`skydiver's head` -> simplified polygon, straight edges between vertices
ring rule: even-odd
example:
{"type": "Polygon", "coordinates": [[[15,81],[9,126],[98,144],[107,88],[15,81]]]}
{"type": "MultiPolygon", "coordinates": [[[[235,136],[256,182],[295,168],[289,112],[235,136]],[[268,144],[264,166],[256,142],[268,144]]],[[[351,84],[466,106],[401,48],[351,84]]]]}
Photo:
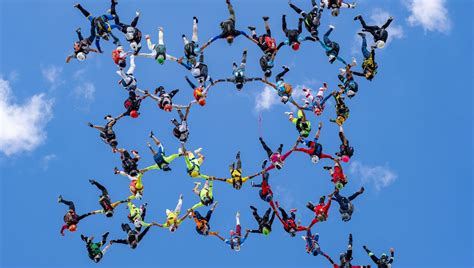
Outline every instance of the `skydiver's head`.
{"type": "Polygon", "coordinates": [[[93,260],[96,264],[97,263],[101,260],[102,257],[101,254],[96,254],[95,256],[94,254],[93,260]]]}
{"type": "Polygon", "coordinates": [[[378,40],[376,43],[376,47],[382,49],[380,48],[384,48],[385,44],[385,42],[381,40],[378,40]]]}
{"type": "Polygon", "coordinates": [[[389,260],[387,254],[385,253],[383,253],[380,258],[380,261],[385,264],[387,264],[389,260]]]}
{"type": "Polygon", "coordinates": [[[322,114],[323,110],[322,108],[318,107],[317,106],[314,110],[314,113],[318,116],[320,116],[322,114]]]}
{"type": "Polygon", "coordinates": [[[374,74],[371,70],[367,70],[365,74],[366,79],[371,80],[373,79],[374,75],[374,74]]]}
{"type": "Polygon", "coordinates": [[[346,163],[349,162],[350,158],[348,155],[342,155],[341,160],[346,163]]]}
{"type": "Polygon", "coordinates": [[[271,230],[266,227],[263,227],[262,232],[262,234],[267,235],[269,235],[271,231],[269,231],[271,230]]]}
{"type": "Polygon", "coordinates": [[[112,217],[114,213],[114,210],[109,210],[105,212],[105,216],[108,217],[112,217]]]}
{"type": "Polygon", "coordinates": [[[202,98],[199,98],[198,102],[200,106],[205,106],[206,105],[206,101],[204,97],[200,97],[202,98]]]}
{"type": "Polygon", "coordinates": [[[300,43],[298,42],[294,42],[291,47],[293,47],[291,48],[295,51],[298,51],[300,47],[300,43]]]}
{"type": "Polygon", "coordinates": [[[282,169],[283,165],[283,162],[282,161],[278,161],[274,163],[274,165],[278,170],[282,169]]]}
{"type": "Polygon", "coordinates": [[[160,54],[156,59],[159,64],[164,64],[165,60],[165,59],[164,55],[162,55],[160,54]]]}
{"type": "Polygon", "coordinates": [[[134,241],[130,242],[130,246],[133,250],[134,249],[138,246],[138,242],[136,240],[132,240],[134,241]]]}
{"type": "Polygon", "coordinates": [[[231,35],[227,37],[226,40],[229,45],[233,45],[232,44],[234,40],[234,36],[231,35]]]}
{"type": "Polygon", "coordinates": [[[138,43],[134,41],[133,40],[130,44],[131,49],[136,52],[137,51],[141,48],[141,43],[138,43]]]}
{"type": "Polygon", "coordinates": [[[165,171],[170,171],[171,169],[168,164],[163,164],[162,166],[162,170],[165,171]]]}
{"type": "Polygon", "coordinates": [[[142,223],[140,219],[138,218],[137,217],[134,221],[134,225],[137,229],[138,228],[142,227],[142,223]]]}
{"type": "Polygon", "coordinates": [[[346,94],[347,94],[347,95],[350,99],[356,95],[356,92],[351,89],[349,90],[348,90],[346,94]]]}
{"type": "Polygon", "coordinates": [[[330,63],[334,63],[337,58],[336,57],[336,56],[331,54],[331,55],[328,56],[329,61],[330,63]]]}
{"type": "Polygon", "coordinates": [[[136,30],[134,27],[127,27],[126,31],[125,36],[128,41],[133,40],[134,36],[135,36],[136,30]]]}
{"type": "Polygon", "coordinates": [[[135,199],[140,200],[142,199],[142,196],[140,192],[137,192],[135,195],[135,199]]]}
{"type": "Polygon", "coordinates": [[[236,84],[236,88],[239,90],[241,90],[243,87],[243,83],[239,82],[236,84]]]}
{"type": "Polygon", "coordinates": [[[317,155],[313,155],[311,158],[312,163],[317,164],[318,163],[320,159],[317,155]]]}
{"type": "Polygon", "coordinates": [[[350,220],[351,219],[351,215],[349,213],[345,212],[341,214],[342,220],[342,221],[346,222],[350,220]]]}
{"type": "Polygon", "coordinates": [[[213,200],[207,196],[204,196],[201,201],[205,206],[207,206],[211,204],[213,200]]]}
{"type": "Polygon", "coordinates": [[[203,223],[199,223],[198,228],[198,229],[203,235],[207,235],[209,234],[209,230],[208,225],[203,223]]]}
{"type": "Polygon", "coordinates": [[[271,69],[266,69],[264,72],[265,77],[271,77],[272,73],[271,69]]]}
{"type": "Polygon", "coordinates": [[[77,230],[77,226],[74,224],[68,226],[68,230],[71,232],[75,232],[77,230]]]}
{"type": "Polygon", "coordinates": [[[170,104],[166,104],[163,109],[164,110],[168,112],[170,112],[172,109],[172,105],[170,104]]]}
{"type": "Polygon", "coordinates": [[[335,185],[335,188],[339,190],[342,190],[344,186],[341,182],[337,182],[335,185]]]}
{"type": "Polygon", "coordinates": [[[340,11],[339,8],[333,8],[331,12],[332,16],[337,17],[338,16],[340,11]]]}
{"type": "Polygon", "coordinates": [[[320,214],[316,216],[318,217],[317,218],[319,222],[326,221],[326,216],[324,214],[320,214]]]}
{"type": "Polygon", "coordinates": [[[173,233],[177,230],[178,226],[174,224],[169,227],[169,231],[173,233]]]}
{"type": "Polygon", "coordinates": [[[84,52],[80,52],[76,54],[76,56],[77,60],[82,61],[84,61],[86,58],[86,54],[84,52]]]}
{"type": "Polygon", "coordinates": [[[285,104],[289,101],[289,97],[287,96],[282,96],[281,98],[281,102],[285,104]]]}
{"type": "Polygon", "coordinates": [[[109,35],[105,32],[104,32],[100,35],[101,37],[102,38],[107,41],[109,40],[109,35]]]}

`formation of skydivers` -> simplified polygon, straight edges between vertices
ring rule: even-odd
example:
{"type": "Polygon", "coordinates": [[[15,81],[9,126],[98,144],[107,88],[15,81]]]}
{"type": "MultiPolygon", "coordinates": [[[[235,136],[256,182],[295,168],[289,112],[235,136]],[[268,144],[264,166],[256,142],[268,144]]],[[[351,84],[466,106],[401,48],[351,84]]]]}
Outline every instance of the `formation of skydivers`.
{"type": "MultiPolygon", "coordinates": [[[[103,214],[107,217],[112,217],[117,206],[126,203],[129,209],[128,222],[121,225],[126,238],[107,241],[109,232],[103,233],[101,241],[95,242],[93,236],[88,237],[81,235],[91,260],[98,263],[112,244],[127,244],[134,250],[153,226],[167,228],[174,233],[187,218],[194,219],[197,233],[204,236],[215,236],[227,244],[235,251],[239,251],[250,233],[267,235],[271,233],[275,217],[280,221],[285,231],[293,238],[297,232],[305,232],[306,252],[314,256],[322,255],[335,267],[371,267],[352,265],[352,235],[349,235],[348,251],[340,254],[339,262],[334,262],[319,246],[319,235],[311,232],[312,226],[327,220],[332,201],[337,201],[342,221],[349,222],[354,211],[353,200],[365,191],[363,187],[348,197],[341,194],[348,180],[343,170],[343,163],[348,163],[355,153],[344,132],[343,125],[349,116],[349,109],[345,102],[345,97],[352,98],[358,93],[358,86],[353,75],[372,80],[377,73],[378,66],[375,60],[375,51],[384,47],[388,37],[387,28],[393,19],[391,16],[383,26],[368,26],[361,15],[355,17],[363,27],[361,32],[363,57],[362,70],[358,72],[351,70],[357,64],[354,58],[349,64],[339,54],[340,44],[328,38],[335,27],[331,25],[320,40],[319,34],[320,23],[325,9],[331,10],[331,16],[338,16],[341,8],[355,8],[355,4],[350,4],[340,0],[322,0],[319,4],[311,0],[311,11],[304,11],[289,0],[289,6],[300,15],[297,29],[288,29],[286,15],[282,15],[282,27],[285,38],[278,45],[268,23],[269,17],[263,17],[265,32],[259,36],[254,26],[249,26],[250,34],[238,29],[236,15],[230,0],[226,0],[230,17],[220,23],[221,32],[200,47],[198,40],[198,18],[194,17],[191,40],[183,33],[184,56],[178,58],[168,54],[164,41],[164,30],[159,26],[157,43],[153,44],[149,35],[144,35],[149,53],[142,53],[142,31],[137,28],[140,16],[138,11],[130,24],[125,23],[117,14],[117,0],[111,0],[111,6],[105,15],[94,16],[79,4],[74,5],[90,22],[90,36],[84,39],[80,28],[76,31],[79,39],[74,45],[74,52],[66,58],[66,63],[73,59],[84,62],[91,52],[103,53],[100,44],[101,39],[105,41],[112,40],[116,47],[112,54],[112,58],[118,68],[117,73],[121,78],[119,83],[129,94],[124,103],[125,111],[118,116],[105,115],[106,125],[87,124],[99,131],[101,139],[112,148],[113,153],[120,154],[122,169],[114,168],[115,173],[129,178],[131,196],[114,202],[105,187],[96,180],[88,181],[100,191],[99,204],[101,208],[81,215],[77,213],[74,203],[59,196],[59,202],[69,206],[60,232],[63,236],[65,230],[75,232],[80,221],[92,215],[103,214]],[[290,103],[298,109],[297,114],[288,111],[289,120],[295,125],[299,135],[294,146],[285,152],[281,143],[275,151],[260,137],[261,144],[268,157],[263,163],[259,172],[244,177],[240,152],[236,156],[236,161],[229,166],[230,178],[223,178],[202,174],[201,169],[205,157],[200,148],[190,152],[185,146],[189,137],[188,116],[193,105],[205,106],[209,89],[219,83],[226,82],[233,83],[239,91],[249,82],[259,81],[274,89],[283,103],[290,103]],[[286,158],[297,151],[308,155],[315,165],[323,159],[334,161],[333,166],[325,166],[334,185],[334,192],[321,196],[317,204],[309,202],[306,207],[315,213],[314,219],[306,226],[296,219],[296,209],[284,210],[275,199],[269,182],[270,170],[282,170],[286,158]],[[308,89],[304,89],[304,104],[300,105],[292,97],[293,87],[283,79],[291,69],[283,65],[283,70],[275,76],[275,82],[270,82],[275,58],[282,47],[289,46],[295,51],[306,41],[320,43],[330,63],[341,62],[344,67],[340,69],[338,90],[324,96],[329,87],[325,82],[315,95],[308,89]],[[119,148],[114,126],[122,117],[139,118],[141,102],[147,98],[155,100],[159,108],[167,112],[176,109],[180,119],[172,119],[173,135],[181,142],[181,148],[175,154],[167,154],[163,145],[151,130],[149,137],[152,142],[147,143],[156,164],[141,169],[137,166],[141,158],[137,151],[119,148]],[[145,221],[147,202],[138,207],[134,203],[143,198],[144,192],[143,177],[146,172],[153,170],[171,171],[172,162],[181,157],[185,159],[188,176],[205,180],[204,185],[197,181],[193,190],[200,201],[181,214],[184,195],[180,195],[175,210],[166,209],[166,220],[163,224],[145,221]],[[260,188],[259,197],[270,206],[262,216],[254,206],[249,206],[259,227],[243,231],[240,222],[240,212],[236,213],[236,229],[230,231],[230,237],[224,238],[218,231],[211,231],[210,222],[217,205],[213,195],[213,181],[223,181],[239,191],[249,179],[252,187],[260,188]],[[167,61],[174,61],[189,70],[195,81],[186,76],[186,80],[192,89],[194,99],[187,105],[173,104],[173,98],[180,89],[168,91],[160,85],[153,93],[138,88],[138,81],[134,75],[136,57],[152,58],[162,65],[167,61]],[[263,77],[247,77],[245,73],[247,50],[243,52],[240,64],[233,63],[232,77],[214,80],[209,74],[208,66],[204,62],[204,50],[217,40],[224,39],[231,45],[238,36],[243,36],[257,45],[263,52],[260,62],[263,77]],[[320,117],[325,109],[325,104],[331,96],[335,101],[336,118],[329,120],[339,125],[340,149],[334,156],[323,152],[323,147],[319,140],[322,127],[320,122],[314,138],[310,138],[312,126],[305,112],[311,112],[320,117]],[[131,50],[127,52],[113,29],[124,34],[131,50]],[[365,32],[371,33],[374,41],[369,50],[365,32]],[[201,214],[197,209],[203,207],[210,207],[206,213],[201,214]],[[261,183],[255,183],[253,179],[261,175],[261,183]],[[303,24],[308,33],[307,37],[303,32],[303,24]],[[95,41],[96,50],[91,47],[95,41]]],[[[383,254],[378,258],[365,245],[364,248],[377,267],[390,267],[394,257],[394,250],[390,248],[390,256],[383,254]]]]}

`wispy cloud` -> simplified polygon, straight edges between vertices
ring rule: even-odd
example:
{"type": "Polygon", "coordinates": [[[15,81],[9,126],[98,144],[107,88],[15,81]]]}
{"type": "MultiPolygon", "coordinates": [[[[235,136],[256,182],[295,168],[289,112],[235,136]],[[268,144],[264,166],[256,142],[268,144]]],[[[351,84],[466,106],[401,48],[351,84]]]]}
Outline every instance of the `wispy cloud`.
{"type": "Polygon", "coordinates": [[[53,101],[49,99],[43,94],[38,94],[34,95],[27,101],[23,104],[15,104],[12,89],[8,81],[0,77],[0,152],[8,156],[27,151],[32,151],[42,144],[46,138],[46,133],[45,128],[47,124],[53,116],[52,111],[53,101]]]}
{"type": "Polygon", "coordinates": [[[259,112],[266,110],[270,110],[275,105],[280,103],[279,97],[278,96],[276,92],[273,88],[269,86],[265,86],[263,90],[256,96],[255,103],[255,109],[258,113],[259,112]]]}
{"type": "Polygon", "coordinates": [[[448,11],[445,6],[446,2],[445,0],[409,0],[405,2],[407,7],[411,13],[407,20],[410,26],[422,26],[425,32],[430,31],[436,31],[444,33],[449,33],[452,27],[452,23],[449,17],[448,11]]]}
{"type": "Polygon", "coordinates": [[[398,175],[387,166],[388,165],[382,166],[374,166],[366,165],[358,161],[355,161],[351,163],[349,171],[352,175],[361,180],[363,184],[372,184],[378,192],[383,188],[387,187],[391,184],[397,179],[398,175]]]}
{"type": "Polygon", "coordinates": [[[41,70],[42,74],[44,78],[45,79],[50,83],[51,87],[51,89],[55,89],[59,86],[64,83],[64,82],[61,77],[61,76],[63,69],[64,68],[53,65],[48,65],[50,66],[42,67],[41,70]]]}
{"type": "Polygon", "coordinates": [[[278,196],[279,205],[286,210],[288,210],[292,208],[295,208],[295,199],[296,201],[294,194],[289,190],[279,185],[276,185],[275,190],[275,196],[278,196]]]}
{"type": "Polygon", "coordinates": [[[95,85],[90,82],[83,82],[83,83],[75,87],[74,92],[73,92],[75,97],[83,99],[89,102],[93,101],[95,97],[94,98],[95,89],[95,85]]]}
{"type": "Polygon", "coordinates": [[[50,162],[56,159],[57,159],[57,158],[56,154],[47,154],[49,155],[45,155],[42,159],[41,163],[43,170],[47,170],[49,168],[50,162]]]}

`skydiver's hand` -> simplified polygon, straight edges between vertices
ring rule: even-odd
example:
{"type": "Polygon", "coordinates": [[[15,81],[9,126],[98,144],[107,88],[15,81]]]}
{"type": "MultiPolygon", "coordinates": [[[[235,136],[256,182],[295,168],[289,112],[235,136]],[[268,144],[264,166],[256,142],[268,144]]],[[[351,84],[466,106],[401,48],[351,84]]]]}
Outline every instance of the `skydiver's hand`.
{"type": "Polygon", "coordinates": [[[390,252],[393,253],[394,253],[394,248],[390,248],[390,252]]]}

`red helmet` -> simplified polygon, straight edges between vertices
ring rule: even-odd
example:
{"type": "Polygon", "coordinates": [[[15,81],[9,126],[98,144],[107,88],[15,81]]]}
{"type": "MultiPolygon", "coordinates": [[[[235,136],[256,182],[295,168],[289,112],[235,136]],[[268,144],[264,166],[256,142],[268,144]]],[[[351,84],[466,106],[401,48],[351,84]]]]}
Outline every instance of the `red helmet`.
{"type": "Polygon", "coordinates": [[[296,42],[292,44],[292,49],[295,51],[299,50],[300,47],[300,43],[298,42],[296,42]]]}
{"type": "Polygon", "coordinates": [[[206,101],[205,98],[200,98],[198,101],[199,105],[204,106],[206,105],[206,101]]]}
{"type": "Polygon", "coordinates": [[[171,112],[172,108],[172,105],[170,104],[166,104],[163,109],[168,112],[171,112]]]}
{"type": "Polygon", "coordinates": [[[133,109],[130,113],[130,116],[133,118],[137,118],[139,115],[138,111],[134,110],[133,109]]]}

